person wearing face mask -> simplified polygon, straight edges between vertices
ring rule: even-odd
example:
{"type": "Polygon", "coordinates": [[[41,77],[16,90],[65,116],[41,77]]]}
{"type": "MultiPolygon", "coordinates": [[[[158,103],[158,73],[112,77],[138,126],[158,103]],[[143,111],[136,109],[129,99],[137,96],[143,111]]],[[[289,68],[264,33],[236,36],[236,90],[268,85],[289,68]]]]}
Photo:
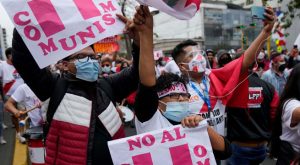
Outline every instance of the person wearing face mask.
{"type": "Polygon", "coordinates": [[[284,90],[280,99],[278,107],[274,126],[273,128],[271,146],[271,153],[273,157],[277,158],[276,165],[299,165],[300,163],[300,103],[300,64],[297,64],[291,72],[289,76],[284,90]]]}
{"type": "Polygon", "coordinates": [[[284,56],[279,53],[275,52],[272,52],[271,55],[271,68],[262,74],[262,75],[261,79],[266,80],[264,81],[268,82],[274,86],[278,94],[279,92],[279,96],[281,96],[282,93],[287,80],[288,75],[288,71],[286,69],[286,63],[284,57],[284,56]]]}
{"type": "MultiPolygon", "coordinates": [[[[187,90],[186,85],[186,81],[184,78],[172,73],[163,73],[156,81],[155,64],[153,53],[153,18],[150,13],[148,8],[142,10],[146,13],[140,12],[144,14],[139,16],[139,21],[145,22],[145,24],[137,27],[140,32],[140,42],[141,48],[140,50],[141,54],[139,67],[144,69],[139,71],[140,78],[140,82],[137,93],[135,104],[135,113],[136,117],[135,121],[137,134],[139,134],[164,128],[172,126],[180,123],[185,127],[196,127],[203,118],[199,115],[191,115],[189,109],[189,103],[190,95],[187,90]]],[[[208,132],[214,152],[216,158],[220,159],[224,159],[230,156],[230,149],[229,144],[223,137],[219,135],[210,127],[208,127],[208,132]]]]}
{"type": "Polygon", "coordinates": [[[267,19],[261,32],[242,56],[242,57],[227,64],[223,68],[210,70],[206,68],[206,60],[200,51],[195,48],[198,44],[190,39],[179,44],[173,49],[172,56],[183,74],[189,76],[188,90],[191,95],[190,102],[190,110],[194,113],[198,113],[202,115],[202,117],[208,119],[208,123],[221,135],[225,135],[225,105],[230,105],[236,107],[246,107],[248,102],[248,84],[247,82],[248,68],[253,62],[263,44],[270,35],[273,27],[275,18],[273,10],[270,8],[266,8],[265,14],[267,19]],[[238,84],[240,89],[242,89],[239,93],[235,93],[235,89],[238,84]]]}
{"type": "Polygon", "coordinates": [[[92,47],[87,47],[70,55],[62,61],[63,65],[63,74],[61,79],[58,74],[53,74],[48,70],[39,68],[18,32],[14,29],[13,38],[13,64],[28,85],[40,100],[43,101],[45,106],[48,104],[47,119],[46,128],[50,128],[45,138],[46,154],[45,160],[47,164],[100,164],[111,165],[113,164],[107,144],[108,141],[119,138],[123,138],[125,136],[121,118],[114,104],[115,102],[119,102],[124,98],[137,89],[137,85],[139,80],[138,70],[139,54],[139,39],[138,34],[134,29],[135,24],[123,16],[117,15],[126,24],[126,28],[133,40],[133,65],[119,73],[102,78],[98,78],[100,67],[97,57],[92,47]]]}
{"type": "Polygon", "coordinates": [[[112,69],[111,71],[112,67],[112,60],[111,58],[108,54],[101,57],[101,66],[102,76],[104,76],[104,77],[109,75],[112,74],[112,69]]]}

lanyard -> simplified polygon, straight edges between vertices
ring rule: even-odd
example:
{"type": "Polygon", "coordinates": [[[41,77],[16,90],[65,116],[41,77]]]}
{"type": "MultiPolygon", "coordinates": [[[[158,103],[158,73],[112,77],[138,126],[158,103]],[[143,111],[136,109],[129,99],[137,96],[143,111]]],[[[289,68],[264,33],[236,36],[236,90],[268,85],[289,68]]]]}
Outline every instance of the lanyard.
{"type": "Polygon", "coordinates": [[[195,85],[195,83],[191,82],[190,83],[190,84],[193,89],[203,100],[208,107],[208,116],[210,119],[210,113],[212,109],[211,107],[211,103],[209,98],[209,94],[207,84],[206,78],[204,76],[204,79],[202,81],[205,87],[205,89],[203,91],[204,95],[201,93],[195,85]]]}

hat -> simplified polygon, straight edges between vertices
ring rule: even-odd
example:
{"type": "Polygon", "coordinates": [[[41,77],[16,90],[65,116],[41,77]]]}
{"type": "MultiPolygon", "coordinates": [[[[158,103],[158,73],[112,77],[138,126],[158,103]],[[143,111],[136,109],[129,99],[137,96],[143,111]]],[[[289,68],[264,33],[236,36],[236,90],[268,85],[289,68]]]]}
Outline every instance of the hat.
{"type": "Polygon", "coordinates": [[[218,61],[219,61],[220,57],[225,54],[228,54],[230,57],[230,55],[226,50],[222,49],[220,50],[219,50],[216,56],[218,61]]]}
{"type": "Polygon", "coordinates": [[[215,54],[213,53],[215,52],[211,49],[207,49],[206,52],[206,54],[211,53],[215,54]]]}

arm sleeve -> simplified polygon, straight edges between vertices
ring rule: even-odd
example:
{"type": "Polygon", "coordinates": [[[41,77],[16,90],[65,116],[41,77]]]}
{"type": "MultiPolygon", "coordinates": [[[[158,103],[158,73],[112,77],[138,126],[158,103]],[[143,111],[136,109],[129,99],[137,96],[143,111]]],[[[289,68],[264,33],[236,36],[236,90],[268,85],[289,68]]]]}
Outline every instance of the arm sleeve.
{"type": "Polygon", "coordinates": [[[19,103],[24,101],[26,97],[26,94],[24,90],[23,85],[21,85],[21,87],[20,85],[12,95],[12,97],[11,95],[12,99],[19,103]]]}
{"type": "Polygon", "coordinates": [[[158,106],[158,97],[155,89],[153,88],[155,87],[146,87],[141,84],[140,84],[138,88],[134,106],[135,114],[137,118],[140,122],[144,122],[150,120],[155,113],[156,113],[158,106]]]}
{"type": "Polygon", "coordinates": [[[213,150],[214,155],[216,159],[221,160],[225,160],[231,156],[232,152],[230,145],[230,142],[226,139],[228,138],[223,137],[224,139],[225,145],[225,149],[226,150],[222,151],[213,150]]]}
{"type": "Polygon", "coordinates": [[[52,75],[52,74],[49,70],[45,69],[40,69],[39,67],[33,58],[30,52],[26,46],[18,32],[14,28],[12,46],[13,63],[15,67],[23,79],[41,101],[44,101],[50,97],[54,88],[55,83],[58,77],[58,75],[52,75]]]}
{"type": "MultiPolygon", "coordinates": [[[[284,111],[282,117],[282,121],[284,125],[285,125],[292,130],[297,130],[298,128],[297,126],[293,127],[291,127],[292,113],[293,115],[294,110],[295,110],[300,107],[300,101],[294,99],[289,101],[284,104],[284,111]]],[[[299,127],[299,124],[298,125],[299,127]]]]}
{"type": "Polygon", "coordinates": [[[133,45],[133,50],[132,54],[133,58],[133,65],[130,67],[123,70],[122,72],[114,74],[113,75],[106,78],[105,79],[109,82],[111,86],[113,91],[113,95],[116,101],[119,102],[137,89],[139,78],[138,70],[139,60],[139,47],[134,44],[133,45]]]}

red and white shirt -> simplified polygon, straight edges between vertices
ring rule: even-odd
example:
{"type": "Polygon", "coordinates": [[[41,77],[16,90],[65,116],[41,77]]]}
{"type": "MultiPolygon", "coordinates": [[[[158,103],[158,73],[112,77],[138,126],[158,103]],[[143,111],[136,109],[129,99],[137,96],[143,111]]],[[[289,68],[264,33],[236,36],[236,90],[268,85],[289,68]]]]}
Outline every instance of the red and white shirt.
{"type": "Polygon", "coordinates": [[[19,86],[25,82],[23,80],[13,65],[8,64],[6,61],[1,61],[0,64],[0,76],[2,80],[3,84],[3,91],[6,96],[11,96],[18,87],[19,86]]]}
{"type": "MultiPolygon", "coordinates": [[[[226,65],[223,68],[206,71],[207,80],[206,84],[210,98],[210,102],[212,111],[210,113],[210,117],[208,120],[209,125],[213,126],[216,132],[217,132],[221,135],[225,135],[225,105],[230,105],[234,107],[248,107],[248,82],[246,79],[248,74],[241,74],[242,64],[244,56],[226,65]],[[238,88],[236,88],[241,81],[245,80],[238,88]],[[238,89],[239,93],[234,92],[234,88],[238,89]]],[[[190,102],[190,108],[193,113],[197,114],[201,114],[203,118],[208,118],[208,105],[204,101],[198,94],[198,92],[193,89],[190,84],[187,84],[188,90],[191,95],[190,102]]],[[[205,85],[193,82],[196,88],[203,94],[205,85]]]]}

